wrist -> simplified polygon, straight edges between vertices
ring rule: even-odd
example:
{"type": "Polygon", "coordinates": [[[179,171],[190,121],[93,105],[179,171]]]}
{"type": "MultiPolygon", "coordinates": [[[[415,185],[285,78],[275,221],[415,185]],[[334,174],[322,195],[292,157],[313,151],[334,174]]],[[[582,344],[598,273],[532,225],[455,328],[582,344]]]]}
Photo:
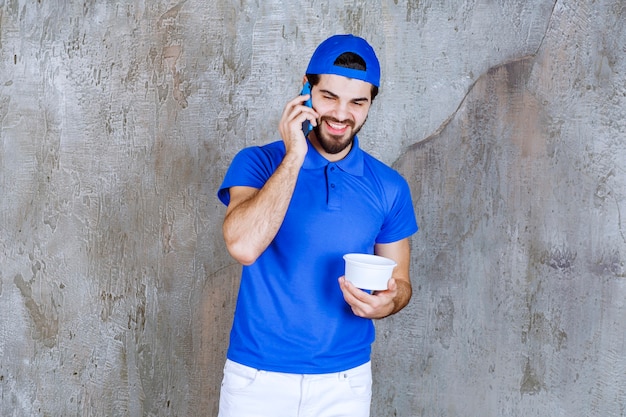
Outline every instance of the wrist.
{"type": "Polygon", "coordinates": [[[303,163],[306,155],[306,151],[305,153],[293,151],[288,151],[283,158],[282,164],[288,167],[292,168],[296,168],[299,170],[303,163]]]}

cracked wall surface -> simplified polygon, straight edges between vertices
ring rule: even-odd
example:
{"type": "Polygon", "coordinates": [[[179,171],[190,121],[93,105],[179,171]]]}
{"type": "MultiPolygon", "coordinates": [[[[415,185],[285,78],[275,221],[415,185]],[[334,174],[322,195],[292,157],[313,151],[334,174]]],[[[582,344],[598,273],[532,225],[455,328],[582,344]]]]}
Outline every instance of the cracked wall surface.
{"type": "MultiPolygon", "coordinates": [[[[403,319],[423,323],[404,336],[416,342],[410,391],[416,393],[411,408],[430,416],[519,415],[624,416],[626,306],[622,210],[626,189],[626,177],[621,166],[626,157],[626,85],[624,47],[623,6],[609,2],[592,6],[557,4],[544,41],[536,54],[491,68],[475,83],[452,118],[434,135],[408,148],[395,165],[409,179],[423,226],[413,252],[417,270],[431,271],[418,282],[420,293],[403,319]]],[[[402,395],[391,389],[388,398],[402,395]]]]}
{"type": "Polygon", "coordinates": [[[283,104],[297,94],[306,63],[315,46],[330,34],[350,32],[367,37],[379,53],[383,77],[381,90],[360,137],[364,148],[400,171],[409,181],[421,229],[412,241],[414,300],[402,313],[376,323],[378,335],[373,354],[374,380],[372,416],[624,416],[626,407],[625,230],[623,223],[626,150],[626,7],[621,0],[581,1],[366,1],[341,2],[115,1],[15,1],[0,2],[0,403],[0,416],[216,416],[219,385],[240,270],[224,249],[221,234],[222,207],[214,194],[233,155],[242,147],[278,140],[277,125],[283,104]]]}

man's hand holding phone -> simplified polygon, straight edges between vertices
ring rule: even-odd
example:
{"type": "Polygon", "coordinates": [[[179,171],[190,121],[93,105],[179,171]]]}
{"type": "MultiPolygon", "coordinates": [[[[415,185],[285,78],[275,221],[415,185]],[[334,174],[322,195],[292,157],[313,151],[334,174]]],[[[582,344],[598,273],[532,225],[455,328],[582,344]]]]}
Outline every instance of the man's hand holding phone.
{"type": "Polygon", "coordinates": [[[302,162],[308,150],[308,146],[306,142],[306,137],[312,128],[307,127],[316,125],[319,116],[312,107],[311,100],[310,84],[306,82],[299,96],[287,103],[283,112],[279,125],[279,130],[282,138],[285,144],[287,155],[292,155],[298,158],[302,162]],[[307,128],[308,132],[303,131],[303,128],[307,128]]]}

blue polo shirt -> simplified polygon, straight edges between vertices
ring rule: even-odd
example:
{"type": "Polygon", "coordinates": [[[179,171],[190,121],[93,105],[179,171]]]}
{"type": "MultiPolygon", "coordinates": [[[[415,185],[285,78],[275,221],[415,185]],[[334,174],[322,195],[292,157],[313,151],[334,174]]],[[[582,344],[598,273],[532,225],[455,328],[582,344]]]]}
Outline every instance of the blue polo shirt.
{"type": "MultiPolygon", "coordinates": [[[[375,243],[391,243],[408,237],[418,230],[408,184],[397,172],[360,149],[356,137],[353,147],[345,158],[337,162],[330,162],[317,152],[311,144],[302,167],[284,220],[274,240],[253,265],[243,267],[240,287],[227,357],[231,360],[251,367],[270,371],[307,374],[337,372],[363,364],[370,360],[371,345],[375,336],[373,321],[355,316],[343,298],[337,279],[344,274],[345,265],[342,256],[349,252],[373,253],[375,243]]],[[[228,188],[235,186],[262,188],[281,162],[285,154],[284,142],[279,141],[263,146],[243,149],[235,157],[218,192],[219,199],[228,206],[230,198],[228,188]]]]}

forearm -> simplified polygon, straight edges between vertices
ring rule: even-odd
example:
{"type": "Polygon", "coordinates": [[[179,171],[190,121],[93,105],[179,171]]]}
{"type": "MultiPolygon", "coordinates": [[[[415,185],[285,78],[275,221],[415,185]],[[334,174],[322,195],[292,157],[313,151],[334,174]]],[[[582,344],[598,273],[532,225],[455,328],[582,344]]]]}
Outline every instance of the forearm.
{"type": "Polygon", "coordinates": [[[261,189],[257,190],[249,187],[233,187],[230,191],[230,202],[228,206],[223,226],[223,233],[226,245],[231,255],[242,264],[247,265],[254,263],[271,243],[282,224],[293,194],[300,169],[308,151],[308,145],[302,129],[302,124],[306,119],[314,124],[319,115],[310,107],[303,104],[311,95],[301,95],[288,102],[284,109],[279,125],[279,130],[285,146],[285,155],[281,163],[261,189]]]}
{"type": "Polygon", "coordinates": [[[226,245],[231,255],[242,264],[247,265],[253,263],[272,241],[281,226],[292,196],[302,162],[300,158],[287,155],[279,166],[262,188],[245,195],[239,199],[231,200],[223,225],[223,233],[226,245]]]}

